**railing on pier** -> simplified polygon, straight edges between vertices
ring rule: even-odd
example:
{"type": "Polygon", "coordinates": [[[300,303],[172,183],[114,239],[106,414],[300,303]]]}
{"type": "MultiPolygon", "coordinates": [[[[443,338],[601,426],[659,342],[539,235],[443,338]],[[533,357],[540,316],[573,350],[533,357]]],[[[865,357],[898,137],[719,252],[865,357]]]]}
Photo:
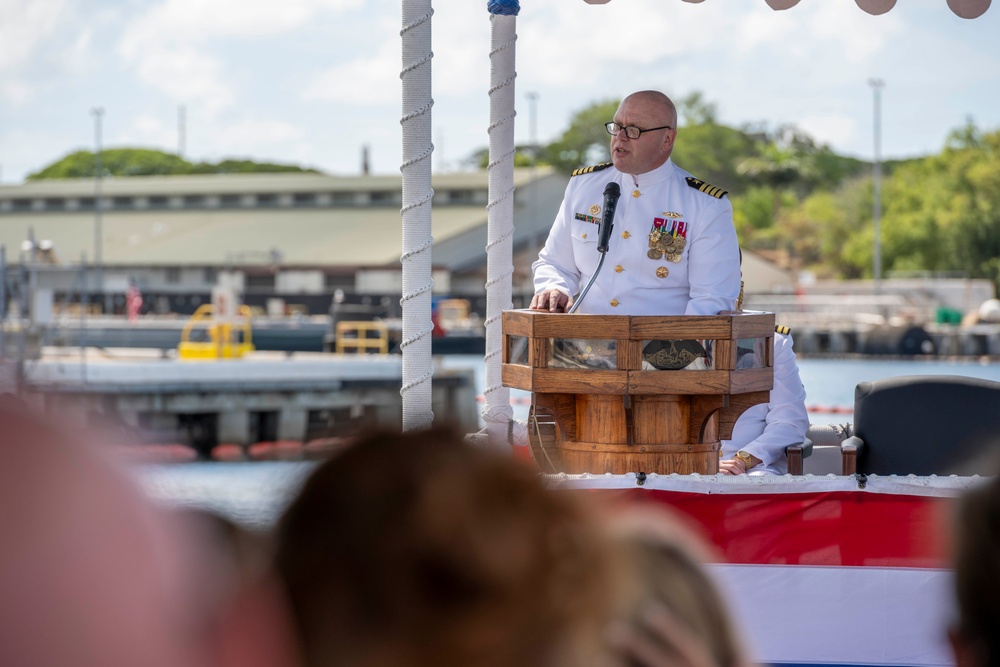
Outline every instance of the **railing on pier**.
{"type": "Polygon", "coordinates": [[[379,354],[387,354],[389,341],[388,328],[385,323],[372,321],[346,321],[336,323],[336,350],[338,354],[347,352],[366,353],[371,350],[379,354]]]}

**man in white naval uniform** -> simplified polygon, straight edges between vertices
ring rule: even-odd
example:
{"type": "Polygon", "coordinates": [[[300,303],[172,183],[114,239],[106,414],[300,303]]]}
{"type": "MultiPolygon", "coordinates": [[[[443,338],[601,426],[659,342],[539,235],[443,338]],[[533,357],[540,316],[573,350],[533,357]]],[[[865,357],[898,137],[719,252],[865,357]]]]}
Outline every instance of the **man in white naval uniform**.
{"type": "Polygon", "coordinates": [[[676,134],[676,109],[668,97],[656,91],[641,91],[624,98],[607,130],[612,134],[611,147],[612,163],[577,170],[568,184],[562,205],[538,260],[533,264],[535,293],[530,308],[563,313],[571,308],[574,296],[589,282],[601,258],[597,249],[605,186],[614,181],[621,189],[605,266],[576,312],[590,314],[645,315],[712,315],[734,308],[740,289],[740,258],[731,205],[724,191],[694,178],[670,160],[676,134]]]}
{"type": "Polygon", "coordinates": [[[774,383],[769,402],[752,406],[741,415],[734,426],[731,439],[721,441],[722,450],[719,471],[724,474],[783,474],[787,473],[786,446],[803,442],[810,423],[805,403],[806,393],[800,378],[793,347],[793,341],[787,328],[778,326],[774,338],[774,383]]]}

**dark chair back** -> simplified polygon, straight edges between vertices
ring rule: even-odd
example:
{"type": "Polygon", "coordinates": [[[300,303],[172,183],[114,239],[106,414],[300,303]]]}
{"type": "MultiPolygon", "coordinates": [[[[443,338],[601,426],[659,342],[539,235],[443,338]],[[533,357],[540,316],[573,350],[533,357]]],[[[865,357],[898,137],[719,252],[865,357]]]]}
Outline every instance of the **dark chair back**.
{"type": "Polygon", "coordinates": [[[858,455],[857,473],[888,475],[969,474],[961,465],[984,454],[989,448],[1000,448],[1000,382],[957,376],[922,375],[897,377],[859,383],[855,392],[854,433],[866,443],[858,455]]]}

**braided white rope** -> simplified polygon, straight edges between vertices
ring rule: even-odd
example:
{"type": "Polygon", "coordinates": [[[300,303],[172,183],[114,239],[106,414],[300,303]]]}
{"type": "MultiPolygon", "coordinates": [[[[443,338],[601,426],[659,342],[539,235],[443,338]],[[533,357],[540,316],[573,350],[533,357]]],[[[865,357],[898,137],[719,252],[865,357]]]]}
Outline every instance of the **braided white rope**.
{"type": "Polygon", "coordinates": [[[515,99],[515,70],[516,16],[491,15],[491,67],[489,145],[490,159],[488,169],[489,183],[487,265],[486,353],[484,359],[486,367],[485,406],[482,413],[491,441],[509,443],[511,439],[512,412],[509,389],[503,387],[501,378],[502,346],[501,311],[512,308],[511,281],[513,273],[513,226],[514,182],[513,175],[515,99]]]}
{"type": "Polygon", "coordinates": [[[431,50],[431,19],[433,12],[430,0],[402,0],[402,69],[400,75],[402,82],[402,202],[402,294],[400,302],[402,309],[402,384],[401,389],[403,430],[417,430],[430,427],[433,421],[432,400],[431,312],[432,272],[432,230],[431,203],[433,196],[431,181],[432,130],[431,65],[433,54],[431,50]]]}

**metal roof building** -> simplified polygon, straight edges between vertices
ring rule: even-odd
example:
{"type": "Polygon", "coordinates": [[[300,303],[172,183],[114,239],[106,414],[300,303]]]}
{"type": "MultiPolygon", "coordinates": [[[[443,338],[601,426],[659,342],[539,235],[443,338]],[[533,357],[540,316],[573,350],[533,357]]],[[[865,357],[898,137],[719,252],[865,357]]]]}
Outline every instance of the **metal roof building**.
{"type": "MultiPolygon", "coordinates": [[[[87,291],[122,295],[131,280],[147,294],[174,295],[202,303],[221,270],[234,271],[247,296],[278,296],[329,303],[332,292],[390,294],[399,292],[401,243],[401,176],[343,176],[283,174],[162,176],[55,180],[0,186],[0,240],[8,265],[26,264],[39,269],[40,284],[63,294],[81,291],[81,266],[91,264],[87,291]],[[95,257],[100,257],[100,271],[94,272],[95,257]],[[99,184],[100,213],[95,209],[99,184]],[[100,227],[100,248],[94,240],[100,227]]],[[[486,171],[435,175],[432,208],[435,293],[477,296],[484,293],[487,233],[488,176],[486,171]]],[[[554,218],[568,178],[543,167],[515,170],[515,228],[515,288],[530,289],[529,268],[554,218]]],[[[188,310],[174,302],[161,308],[188,310]]]]}
{"type": "MultiPolygon", "coordinates": [[[[384,176],[339,177],[310,174],[225,175],[134,177],[102,180],[102,257],[106,265],[183,265],[277,263],[294,266],[387,266],[397,262],[401,253],[401,177],[384,176]]],[[[14,186],[0,186],[0,244],[6,246],[11,262],[33,229],[34,239],[51,241],[61,262],[78,262],[82,256],[95,259],[95,181],[91,179],[38,181],[14,186]]],[[[486,172],[445,174],[434,178],[433,223],[435,264],[447,268],[472,266],[485,260],[487,185],[486,172]]],[[[567,180],[547,168],[516,170],[515,212],[518,217],[517,244],[549,229],[567,180]]]]}
{"type": "MultiPolygon", "coordinates": [[[[156,310],[187,312],[206,300],[221,270],[233,271],[248,303],[274,297],[308,305],[309,312],[325,312],[336,290],[351,296],[374,295],[388,303],[401,289],[400,255],[402,251],[401,176],[337,176],[281,173],[277,174],[158,176],[101,179],[101,215],[95,211],[96,179],[51,180],[0,186],[0,245],[5,249],[7,265],[26,264],[38,269],[39,284],[70,300],[82,298],[82,290],[114,296],[119,310],[128,284],[134,281],[149,298],[146,308],[152,308],[156,294],[162,299],[156,310]],[[97,225],[101,230],[101,271],[94,272],[97,225]],[[84,262],[91,265],[88,277],[82,277],[84,262]]],[[[441,174],[433,177],[432,226],[436,294],[479,299],[484,296],[487,232],[488,173],[482,171],[441,174]]],[[[557,212],[568,178],[546,167],[515,169],[514,295],[529,296],[532,292],[530,268],[557,212]]],[[[743,268],[749,291],[770,291],[793,282],[788,274],[745,252],[743,268]]]]}

